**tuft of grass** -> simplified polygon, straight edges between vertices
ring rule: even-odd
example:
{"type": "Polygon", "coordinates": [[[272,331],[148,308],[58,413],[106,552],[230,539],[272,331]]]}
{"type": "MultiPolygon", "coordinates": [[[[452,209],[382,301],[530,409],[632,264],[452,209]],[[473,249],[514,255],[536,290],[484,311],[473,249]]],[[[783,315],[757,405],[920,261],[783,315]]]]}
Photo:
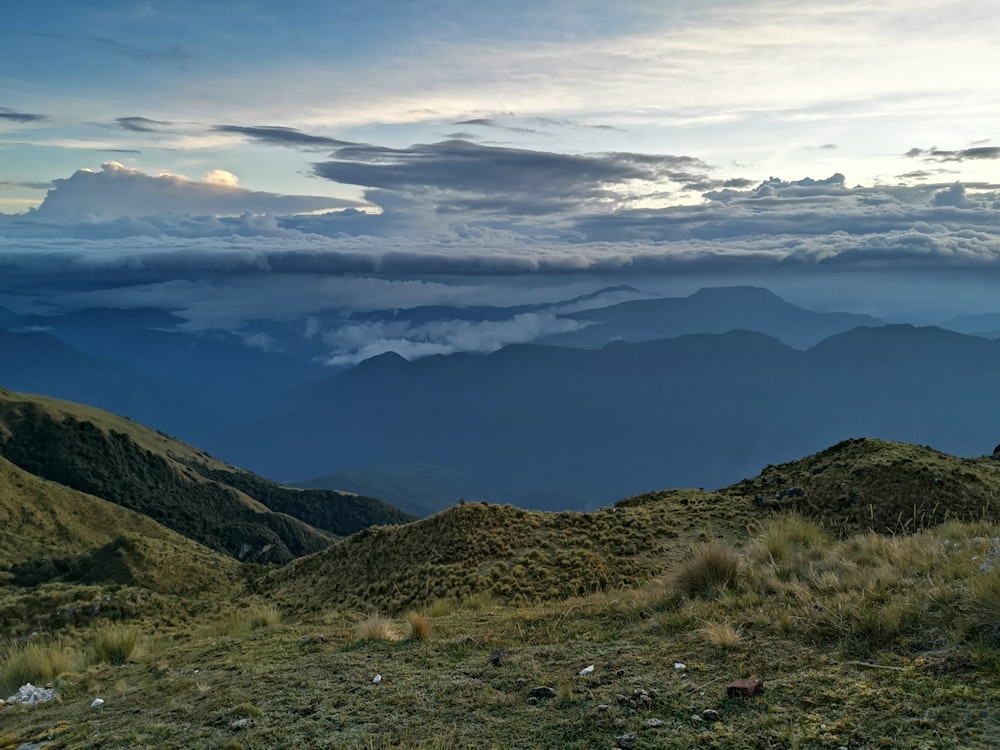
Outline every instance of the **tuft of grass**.
{"type": "Polygon", "coordinates": [[[87,666],[98,664],[109,664],[115,666],[123,665],[129,661],[137,651],[140,638],[139,630],[134,627],[122,625],[111,625],[98,630],[94,635],[85,654],[85,662],[87,666]]]}
{"type": "Polygon", "coordinates": [[[432,632],[432,624],[429,618],[417,612],[411,612],[408,616],[408,621],[411,639],[424,641],[430,639],[432,632]]]}
{"type": "Polygon", "coordinates": [[[1000,643],[1000,565],[985,573],[975,575],[969,579],[967,591],[966,616],[973,629],[983,633],[994,643],[1000,643]]]}
{"type": "Polygon", "coordinates": [[[59,641],[49,643],[34,640],[24,643],[12,643],[5,650],[5,656],[0,669],[0,695],[5,697],[15,692],[24,684],[30,682],[34,684],[44,683],[61,674],[73,671],[74,655],[72,651],[59,641]]]}
{"type": "Polygon", "coordinates": [[[374,614],[357,624],[356,630],[357,636],[360,640],[369,641],[393,641],[398,640],[398,634],[395,625],[392,620],[380,615],[374,614]]]}
{"type": "Polygon", "coordinates": [[[221,636],[238,637],[260,628],[276,626],[284,620],[280,610],[272,604],[265,604],[257,603],[244,608],[229,612],[206,627],[205,636],[221,636]]]}
{"type": "Polygon", "coordinates": [[[774,519],[765,527],[760,535],[760,545],[772,561],[784,561],[792,559],[797,552],[825,547],[829,544],[829,538],[825,531],[816,523],[797,514],[785,514],[774,519]]]}
{"type": "Polygon", "coordinates": [[[705,642],[723,649],[735,649],[743,646],[743,638],[741,630],[729,623],[721,622],[706,622],[697,631],[705,642]]]}
{"type": "Polygon", "coordinates": [[[718,594],[728,587],[733,587],[737,583],[740,567],[740,558],[733,548],[719,541],[713,541],[700,546],[687,561],[681,564],[674,577],[674,586],[683,594],[692,598],[707,598],[718,594]]]}

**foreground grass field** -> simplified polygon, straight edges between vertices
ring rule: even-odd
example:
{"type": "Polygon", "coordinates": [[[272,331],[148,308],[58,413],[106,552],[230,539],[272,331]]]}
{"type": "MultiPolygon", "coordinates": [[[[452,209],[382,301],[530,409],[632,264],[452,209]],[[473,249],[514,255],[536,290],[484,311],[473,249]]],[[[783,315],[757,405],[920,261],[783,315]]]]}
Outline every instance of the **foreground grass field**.
{"type": "MultiPolygon", "coordinates": [[[[0,712],[0,747],[107,748],[612,748],[990,748],[1000,734],[1000,567],[991,566],[1000,547],[1000,528],[990,524],[950,522],[912,535],[861,534],[837,540],[803,517],[777,515],[740,539],[696,542],[655,579],[570,598],[506,601],[479,593],[458,603],[445,597],[422,603],[418,617],[402,611],[377,619],[372,611],[296,606],[286,593],[275,603],[249,598],[206,607],[179,626],[140,616],[113,635],[102,624],[67,630],[53,641],[32,639],[37,665],[50,670],[36,679],[56,687],[57,700],[34,707],[10,706],[0,712]],[[727,697],[726,687],[734,678],[762,678],[764,695],[749,699],[727,697]],[[100,645],[125,649],[125,659],[100,656],[100,645]],[[505,647],[500,667],[487,660],[505,647]]],[[[0,679],[7,689],[27,675],[17,657],[26,648],[11,642],[6,649],[0,679]]]]}

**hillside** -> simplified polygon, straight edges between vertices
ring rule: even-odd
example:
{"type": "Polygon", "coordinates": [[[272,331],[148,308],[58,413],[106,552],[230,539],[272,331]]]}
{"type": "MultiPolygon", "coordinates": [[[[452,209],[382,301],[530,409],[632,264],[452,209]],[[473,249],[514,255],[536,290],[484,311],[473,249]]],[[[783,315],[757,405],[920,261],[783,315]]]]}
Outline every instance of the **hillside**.
{"type": "Polygon", "coordinates": [[[756,507],[770,511],[795,512],[812,519],[840,534],[859,533],[870,529],[880,533],[908,533],[950,521],[986,521],[1000,524],[1000,459],[989,457],[966,459],[954,457],[928,447],[865,438],[847,440],[800,460],[766,468],[755,478],[745,480],[719,491],[721,497],[749,499],[756,507]]]}
{"type": "Polygon", "coordinates": [[[0,634],[21,635],[28,623],[47,631],[74,623],[76,617],[67,613],[90,611],[94,617],[103,609],[105,617],[121,616],[121,598],[132,597],[131,609],[136,616],[135,597],[148,603],[150,594],[167,596],[164,603],[180,596],[185,604],[171,604],[176,614],[197,600],[234,594],[241,582],[237,562],[168,529],[140,513],[32,475],[0,457],[0,598],[0,634]]]}
{"type": "MultiPolygon", "coordinates": [[[[635,496],[593,513],[542,513],[478,502],[462,503],[418,522],[367,529],[325,550],[264,573],[239,595],[206,579],[200,609],[171,594],[152,597],[116,580],[87,589],[124,622],[116,628],[84,619],[58,637],[0,646],[0,680],[11,692],[26,679],[53,686],[57,699],[34,707],[2,706],[1,748],[54,740],[56,747],[119,750],[135,747],[228,748],[329,745],[354,750],[381,748],[439,750],[553,747],[719,748],[885,747],[985,749],[994,746],[1000,705],[1000,637],[995,608],[1000,584],[996,459],[960,459],[920,446],[857,438],[778,467],[720,491],[670,490],[635,496]],[[94,645],[129,633],[135,642],[117,661],[97,656],[94,645]],[[733,679],[763,679],[764,695],[745,699],[727,694],[733,679]],[[897,512],[924,495],[937,504],[901,519],[897,512]],[[866,531],[864,514],[891,533],[866,531]],[[863,494],[846,504],[842,492],[863,494]]],[[[8,485],[26,499],[8,517],[51,501],[54,517],[25,518],[26,528],[88,538],[80,550],[102,543],[100,524],[130,523],[135,514],[41,480],[0,461],[0,499],[8,485]]],[[[29,598],[36,607],[79,613],[67,597],[84,592],[82,582],[68,593],[53,581],[30,591],[10,585],[10,575],[0,589],[0,613],[15,618],[29,598]]],[[[128,544],[113,541],[88,558],[97,560],[128,544]]]]}
{"type": "Polygon", "coordinates": [[[350,534],[373,523],[402,522],[412,518],[381,502],[344,493],[303,491],[282,487],[219,462],[203,452],[125,419],[75,404],[0,390],[0,454],[30,473],[131,508],[204,545],[237,558],[280,563],[327,547],[338,536],[350,534]]]}

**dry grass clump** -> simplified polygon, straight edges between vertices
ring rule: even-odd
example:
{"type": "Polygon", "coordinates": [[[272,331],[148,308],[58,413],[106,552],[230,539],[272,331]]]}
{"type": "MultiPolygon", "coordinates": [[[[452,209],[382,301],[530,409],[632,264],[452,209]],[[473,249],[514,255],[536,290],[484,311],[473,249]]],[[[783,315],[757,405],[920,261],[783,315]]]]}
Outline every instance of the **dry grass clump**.
{"type": "Polygon", "coordinates": [[[356,628],[357,637],[361,640],[368,641],[396,641],[399,637],[395,625],[392,620],[380,615],[374,614],[369,616],[358,624],[356,628]]]}
{"type": "Polygon", "coordinates": [[[15,692],[25,683],[42,684],[61,674],[72,671],[76,655],[62,641],[48,642],[32,640],[24,643],[13,642],[3,649],[3,662],[0,668],[0,695],[5,698],[15,692]]]}
{"type": "Polygon", "coordinates": [[[681,593],[692,598],[715,596],[725,589],[736,585],[740,568],[740,560],[736,551],[731,547],[719,541],[713,541],[699,547],[687,561],[681,564],[674,577],[674,585],[681,593]]]}
{"type": "Polygon", "coordinates": [[[219,619],[209,624],[205,631],[205,636],[224,636],[237,637],[258,629],[278,625],[284,620],[280,610],[274,604],[255,603],[240,609],[234,610],[226,614],[219,619]]]}
{"type": "Polygon", "coordinates": [[[107,664],[118,666],[125,664],[137,653],[140,637],[139,629],[124,625],[110,625],[97,630],[91,640],[84,656],[84,660],[87,666],[98,664],[107,664]]]}
{"type": "Polygon", "coordinates": [[[1000,642],[1000,565],[984,573],[975,574],[968,583],[965,606],[966,614],[969,623],[974,630],[985,633],[993,642],[1000,642]]]}
{"type": "Polygon", "coordinates": [[[410,638],[414,640],[429,640],[432,633],[432,624],[429,618],[417,612],[411,612],[407,618],[410,630],[410,638]]]}
{"type": "Polygon", "coordinates": [[[707,622],[698,628],[697,632],[705,642],[723,649],[735,649],[743,646],[743,636],[740,629],[727,622],[707,622]]]}

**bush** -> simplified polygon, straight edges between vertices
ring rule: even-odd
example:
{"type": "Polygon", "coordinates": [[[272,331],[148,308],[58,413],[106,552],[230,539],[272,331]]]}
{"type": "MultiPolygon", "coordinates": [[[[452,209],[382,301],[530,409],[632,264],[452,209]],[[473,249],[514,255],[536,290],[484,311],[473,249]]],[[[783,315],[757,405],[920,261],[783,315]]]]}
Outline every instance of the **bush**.
{"type": "Polygon", "coordinates": [[[73,671],[74,654],[61,642],[48,643],[33,640],[25,643],[13,643],[7,648],[2,666],[0,666],[0,696],[6,697],[14,693],[25,683],[42,684],[63,673],[73,671]]]}
{"type": "Polygon", "coordinates": [[[681,565],[674,578],[674,585],[680,592],[689,597],[709,597],[717,594],[724,589],[736,585],[740,566],[739,557],[735,550],[721,542],[715,541],[706,544],[697,549],[691,558],[681,565]]]}

